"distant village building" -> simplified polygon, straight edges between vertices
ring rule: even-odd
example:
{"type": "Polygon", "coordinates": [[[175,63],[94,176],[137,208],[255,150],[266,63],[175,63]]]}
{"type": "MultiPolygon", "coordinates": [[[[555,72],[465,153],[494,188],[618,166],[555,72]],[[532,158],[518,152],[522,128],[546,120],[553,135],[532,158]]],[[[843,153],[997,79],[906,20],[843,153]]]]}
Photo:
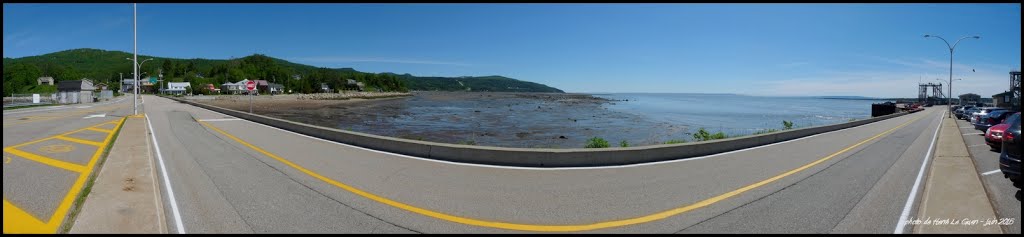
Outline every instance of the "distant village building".
{"type": "Polygon", "coordinates": [[[122,80],[121,91],[123,93],[134,92],[135,84],[135,80],[133,79],[124,79],[122,80]]]}
{"type": "Polygon", "coordinates": [[[207,84],[203,86],[204,90],[209,94],[219,94],[221,93],[221,89],[217,88],[214,84],[207,84]]]}
{"type": "Polygon", "coordinates": [[[250,80],[246,79],[235,83],[227,82],[222,85],[222,91],[220,92],[227,94],[242,94],[247,93],[246,83],[250,80]]]}
{"type": "Polygon", "coordinates": [[[38,85],[54,85],[55,83],[54,78],[52,77],[39,77],[37,80],[38,85]]]}
{"type": "Polygon", "coordinates": [[[992,96],[993,100],[993,103],[995,107],[1005,108],[1009,108],[1013,107],[1013,102],[1012,100],[1013,96],[1013,92],[1009,91],[1007,91],[1002,93],[996,94],[992,96]]]}
{"type": "Polygon", "coordinates": [[[269,84],[269,92],[271,95],[278,94],[282,94],[284,91],[284,87],[282,84],[270,83],[269,84]]]}
{"type": "Polygon", "coordinates": [[[168,88],[164,92],[173,95],[184,95],[187,90],[190,86],[190,83],[186,82],[168,82],[168,88]]]}
{"type": "Polygon", "coordinates": [[[62,81],[57,84],[58,94],[58,102],[63,104],[93,103],[94,91],[98,88],[95,88],[92,81],[87,79],[82,80],[62,81]]]}
{"type": "Polygon", "coordinates": [[[332,91],[327,83],[321,83],[321,86],[320,91],[323,93],[332,93],[332,91]]]}
{"type": "Polygon", "coordinates": [[[301,75],[297,74],[293,74],[295,75],[292,75],[292,78],[295,80],[299,80],[301,79],[301,75]]]}
{"type": "Polygon", "coordinates": [[[348,90],[354,90],[363,91],[365,86],[362,82],[359,82],[353,79],[347,79],[346,82],[345,89],[348,90]]]}

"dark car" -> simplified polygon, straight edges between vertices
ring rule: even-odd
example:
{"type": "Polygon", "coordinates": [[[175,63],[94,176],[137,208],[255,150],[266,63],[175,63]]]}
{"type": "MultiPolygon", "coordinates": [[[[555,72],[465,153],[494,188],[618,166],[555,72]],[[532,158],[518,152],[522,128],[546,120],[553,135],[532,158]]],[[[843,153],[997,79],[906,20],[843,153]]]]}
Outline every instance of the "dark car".
{"type": "Polygon", "coordinates": [[[992,150],[997,152],[1001,151],[1002,143],[1002,139],[1003,135],[1009,127],[1010,125],[1009,123],[1013,121],[1019,120],[1020,113],[1017,112],[1003,120],[1000,124],[991,127],[986,131],[985,136],[985,140],[987,145],[989,145],[992,150]]]}
{"type": "Polygon", "coordinates": [[[1004,119],[1017,112],[1016,111],[1000,110],[995,110],[979,118],[976,124],[974,124],[976,130],[987,131],[991,127],[998,124],[1002,123],[1004,119]]]}
{"type": "Polygon", "coordinates": [[[1007,121],[1011,124],[1003,135],[1002,151],[1000,157],[1000,169],[1006,178],[1010,179],[1014,183],[1014,187],[1021,188],[1020,178],[1021,168],[1020,156],[1021,150],[1020,145],[1017,145],[1020,141],[1021,124],[1020,117],[1017,115],[1015,121],[1007,121]]]}
{"type": "Polygon", "coordinates": [[[965,116],[966,111],[972,109],[976,107],[972,105],[965,105],[955,110],[954,115],[959,119],[963,119],[965,116]]]}

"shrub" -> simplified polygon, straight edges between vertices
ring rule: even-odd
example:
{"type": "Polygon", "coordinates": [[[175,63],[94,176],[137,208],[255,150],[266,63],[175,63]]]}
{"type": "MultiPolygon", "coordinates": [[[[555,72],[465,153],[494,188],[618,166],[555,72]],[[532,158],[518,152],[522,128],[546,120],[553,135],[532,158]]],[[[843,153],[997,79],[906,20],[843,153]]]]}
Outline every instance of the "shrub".
{"type": "Polygon", "coordinates": [[[677,144],[686,143],[687,141],[683,139],[674,139],[672,140],[667,141],[663,144],[677,144]]]}
{"type": "Polygon", "coordinates": [[[629,147],[629,144],[626,140],[622,140],[620,143],[620,147],[629,147]]]}
{"type": "Polygon", "coordinates": [[[610,147],[609,143],[605,140],[601,138],[597,137],[593,137],[587,141],[587,146],[586,144],[585,148],[606,148],[610,147]]]}
{"type": "Polygon", "coordinates": [[[728,136],[722,132],[720,132],[712,134],[707,131],[703,128],[702,128],[698,130],[698,132],[693,134],[693,137],[695,141],[707,141],[719,139],[723,139],[728,138],[728,136]]]}
{"type": "Polygon", "coordinates": [[[771,133],[779,130],[773,129],[764,129],[759,131],[758,131],[753,134],[756,135],[771,133]]]}
{"type": "Polygon", "coordinates": [[[782,122],[783,124],[784,130],[788,130],[793,128],[794,123],[790,121],[784,121],[782,122]]]}

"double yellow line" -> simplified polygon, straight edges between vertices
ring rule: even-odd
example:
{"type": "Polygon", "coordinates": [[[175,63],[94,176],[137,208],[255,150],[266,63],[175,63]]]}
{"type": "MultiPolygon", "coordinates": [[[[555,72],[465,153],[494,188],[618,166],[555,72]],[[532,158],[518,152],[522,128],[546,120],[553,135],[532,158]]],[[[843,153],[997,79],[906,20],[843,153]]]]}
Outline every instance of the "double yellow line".
{"type": "Polygon", "coordinates": [[[523,231],[544,232],[577,232],[619,227],[657,221],[711,205],[774,182],[810,168],[827,161],[878,138],[882,137],[925,117],[921,116],[872,137],[859,142],[818,160],[759,182],[695,203],[677,208],[644,216],[627,219],[580,225],[539,225],[508,223],[482,220],[456,216],[413,206],[392,200],[361,190],[331,179],[300,166],[288,160],[257,147],[203,121],[198,121],[203,125],[241,144],[310,176],[334,186],[371,200],[407,211],[430,217],[452,222],[474,226],[523,231]]]}

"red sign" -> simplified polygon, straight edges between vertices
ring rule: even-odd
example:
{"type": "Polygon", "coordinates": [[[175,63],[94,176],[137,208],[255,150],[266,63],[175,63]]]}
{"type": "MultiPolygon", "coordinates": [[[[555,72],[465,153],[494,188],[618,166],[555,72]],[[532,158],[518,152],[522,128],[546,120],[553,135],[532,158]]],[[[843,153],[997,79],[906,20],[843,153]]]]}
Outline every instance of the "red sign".
{"type": "Polygon", "coordinates": [[[256,87],[256,83],[253,81],[248,81],[246,84],[246,86],[247,90],[251,91],[255,89],[256,87]]]}

